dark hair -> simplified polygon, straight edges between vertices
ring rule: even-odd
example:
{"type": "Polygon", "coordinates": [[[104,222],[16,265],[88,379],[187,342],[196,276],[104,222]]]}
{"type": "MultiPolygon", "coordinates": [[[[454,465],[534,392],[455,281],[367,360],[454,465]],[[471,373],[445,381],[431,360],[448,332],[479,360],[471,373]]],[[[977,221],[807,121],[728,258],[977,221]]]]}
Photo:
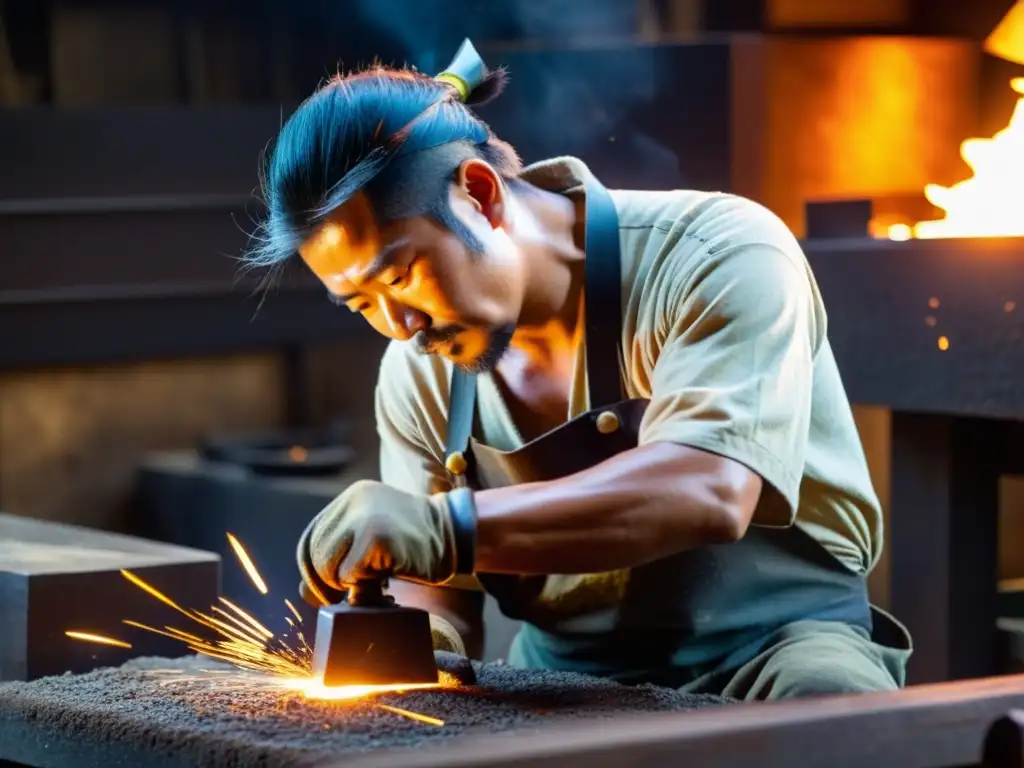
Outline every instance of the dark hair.
{"type": "Polygon", "coordinates": [[[496,138],[488,126],[465,105],[483,104],[499,95],[507,82],[504,70],[493,70],[462,104],[454,87],[411,70],[375,66],[363,72],[335,77],[306,100],[286,122],[276,141],[270,160],[260,172],[267,217],[258,229],[246,260],[252,266],[276,267],[292,256],[318,225],[357,192],[365,189],[377,218],[384,222],[428,213],[460,237],[475,252],[482,248],[472,233],[451,214],[448,204],[448,185],[461,161],[474,155],[490,163],[505,179],[514,179],[521,170],[521,162],[512,147],[496,138]]]}

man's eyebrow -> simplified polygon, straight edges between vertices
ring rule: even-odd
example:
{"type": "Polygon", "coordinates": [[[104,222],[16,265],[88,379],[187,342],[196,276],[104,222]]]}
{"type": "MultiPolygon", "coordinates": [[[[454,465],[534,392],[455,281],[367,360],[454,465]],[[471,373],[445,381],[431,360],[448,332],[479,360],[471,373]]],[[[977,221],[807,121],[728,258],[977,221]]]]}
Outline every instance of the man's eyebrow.
{"type": "MultiPolygon", "coordinates": [[[[409,244],[409,238],[400,238],[383,247],[370,264],[360,273],[359,280],[360,284],[373,280],[389,267],[393,266],[401,250],[409,244]]],[[[360,295],[358,291],[345,294],[336,294],[329,290],[328,295],[331,302],[338,306],[342,306],[360,295]]]]}
{"type": "Polygon", "coordinates": [[[407,236],[395,240],[383,247],[368,266],[360,274],[359,278],[360,283],[371,281],[377,277],[388,268],[394,265],[400,252],[409,245],[410,240],[407,236]]]}

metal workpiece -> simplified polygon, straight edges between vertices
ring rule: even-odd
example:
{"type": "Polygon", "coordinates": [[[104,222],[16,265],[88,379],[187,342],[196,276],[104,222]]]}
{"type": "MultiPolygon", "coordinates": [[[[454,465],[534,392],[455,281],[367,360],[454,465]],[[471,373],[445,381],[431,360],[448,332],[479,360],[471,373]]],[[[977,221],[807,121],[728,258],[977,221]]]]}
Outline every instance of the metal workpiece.
{"type": "Polygon", "coordinates": [[[319,608],[311,672],[327,686],[360,685],[429,684],[438,682],[438,673],[434,658],[429,616],[426,611],[397,605],[392,597],[385,595],[381,581],[367,581],[351,586],[344,602],[319,608]]]}

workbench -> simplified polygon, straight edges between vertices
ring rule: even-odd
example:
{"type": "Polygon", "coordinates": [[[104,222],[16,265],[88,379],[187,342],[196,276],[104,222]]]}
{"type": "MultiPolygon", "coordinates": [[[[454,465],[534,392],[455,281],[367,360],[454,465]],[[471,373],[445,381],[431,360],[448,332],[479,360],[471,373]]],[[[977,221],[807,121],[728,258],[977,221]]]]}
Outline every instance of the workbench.
{"type": "Polygon", "coordinates": [[[120,768],[218,768],[259,765],[268,768],[548,768],[620,766],[727,768],[753,765],[810,768],[930,768],[983,765],[992,768],[1021,765],[1005,760],[1021,742],[1019,728],[1009,728],[1001,759],[981,760],[992,725],[1014,709],[1024,707],[1024,676],[922,686],[896,692],[827,697],[802,701],[747,704],[653,687],[628,687],[583,675],[514,669],[500,664],[476,664],[477,687],[386,694],[358,701],[312,701],[260,679],[199,657],[177,659],[146,658],[81,675],[0,684],[0,764],[7,768],[120,768]],[[380,704],[438,720],[425,722],[394,713],[380,704]]]}
{"type": "Polygon", "coordinates": [[[501,664],[475,664],[476,685],[380,694],[374,697],[348,701],[313,701],[278,685],[273,677],[243,672],[221,663],[195,656],[181,659],[143,658],[83,675],[50,677],[30,682],[0,683],[0,760],[34,768],[239,768],[257,765],[269,768],[298,768],[395,748],[415,749],[455,742],[467,736],[510,732],[529,733],[538,728],[595,720],[609,724],[628,713],[690,710],[724,705],[724,698],[692,695],[654,686],[626,687],[607,680],[577,674],[515,669],[501,664]],[[423,722],[381,707],[382,703],[435,721],[423,722]]]}

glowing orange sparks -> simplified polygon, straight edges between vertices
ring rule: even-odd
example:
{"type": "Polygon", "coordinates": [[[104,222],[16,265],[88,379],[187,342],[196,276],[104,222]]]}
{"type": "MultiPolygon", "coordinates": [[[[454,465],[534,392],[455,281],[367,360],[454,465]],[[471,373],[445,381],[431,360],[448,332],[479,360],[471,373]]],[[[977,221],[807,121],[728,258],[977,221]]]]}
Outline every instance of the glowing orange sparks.
{"type": "MultiPolygon", "coordinates": [[[[372,685],[324,686],[322,679],[310,676],[310,659],[312,652],[303,634],[287,615],[285,620],[294,631],[302,647],[297,651],[282,640],[276,639],[272,632],[245,610],[224,597],[218,599],[229,611],[212,605],[211,612],[219,615],[224,621],[196,610],[186,610],[166,595],[130,571],[122,570],[121,575],[141,590],[195,622],[219,635],[221,639],[208,640],[168,625],[160,629],[132,620],[122,620],[125,625],[183,642],[188,649],[239,668],[276,676],[281,687],[299,692],[304,698],[326,700],[349,700],[365,698],[384,693],[397,693],[446,687],[447,683],[372,685]]],[[[229,532],[228,539],[240,562],[259,591],[266,596],[269,590],[241,543],[229,532]]],[[[131,643],[88,632],[66,631],[67,636],[78,640],[131,649],[131,643]]],[[[389,705],[375,704],[379,708],[409,719],[438,727],[445,726],[443,720],[389,705]]],[[[297,621],[302,623],[302,617],[291,602],[285,598],[284,603],[297,621]]]]}
{"type": "Polygon", "coordinates": [[[159,630],[137,622],[125,620],[127,625],[176,639],[186,644],[189,649],[242,668],[256,670],[279,676],[308,675],[309,661],[282,642],[277,642],[279,647],[269,648],[266,643],[275,637],[267,628],[238,606],[222,597],[221,602],[232,610],[232,614],[215,606],[211,610],[223,616],[230,624],[198,611],[186,610],[147,582],[129,571],[121,570],[122,575],[142,590],[224,639],[216,641],[207,641],[197,636],[172,627],[159,630]]]}
{"type": "Polygon", "coordinates": [[[440,727],[445,725],[443,720],[424,715],[388,705],[378,704],[377,707],[413,720],[440,727]]]}
{"type": "Polygon", "coordinates": [[[221,595],[218,599],[233,611],[254,629],[258,633],[267,639],[271,639],[274,637],[273,633],[248,613],[221,595]]]}
{"type": "Polygon", "coordinates": [[[131,572],[121,569],[120,574],[144,591],[174,609],[188,616],[190,614],[178,605],[168,597],[131,572]]]}
{"type": "Polygon", "coordinates": [[[237,539],[228,531],[227,537],[230,544],[240,562],[259,592],[264,595],[268,595],[268,589],[262,578],[248,554],[237,539]]]}
{"type": "Polygon", "coordinates": [[[301,616],[293,604],[285,597],[284,602],[285,604],[295,617],[298,622],[302,624],[303,620],[301,616]]]}
{"type": "Polygon", "coordinates": [[[92,633],[76,631],[66,631],[64,635],[78,640],[128,649],[132,648],[131,644],[123,641],[92,633]]]}
{"type": "Polygon", "coordinates": [[[325,686],[320,679],[308,677],[309,678],[287,679],[281,681],[282,686],[290,690],[300,691],[305,698],[324,700],[344,700],[355,699],[383,693],[401,693],[406,691],[436,689],[443,686],[439,683],[397,684],[385,685],[363,685],[325,686]]]}

